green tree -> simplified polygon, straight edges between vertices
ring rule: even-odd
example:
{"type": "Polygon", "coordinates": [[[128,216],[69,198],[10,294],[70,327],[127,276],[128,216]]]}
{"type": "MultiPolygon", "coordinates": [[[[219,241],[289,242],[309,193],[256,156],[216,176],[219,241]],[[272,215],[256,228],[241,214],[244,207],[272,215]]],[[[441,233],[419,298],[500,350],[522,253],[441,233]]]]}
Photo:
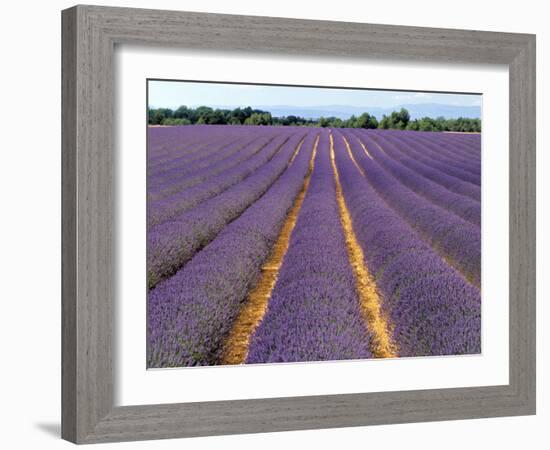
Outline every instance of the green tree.
{"type": "Polygon", "coordinates": [[[392,112],[391,116],[394,126],[393,128],[401,129],[405,129],[407,126],[410,120],[410,116],[409,111],[404,108],[400,108],[402,109],[398,112],[392,112]]]}
{"type": "Polygon", "coordinates": [[[272,117],[270,113],[264,112],[266,113],[261,113],[255,112],[250,115],[245,121],[246,126],[247,125],[271,125],[272,121],[272,117]]]}
{"type": "Polygon", "coordinates": [[[186,106],[182,105],[174,111],[173,116],[175,118],[183,118],[188,119],[190,118],[191,110],[186,106]]]}
{"type": "Polygon", "coordinates": [[[305,126],[318,127],[381,129],[403,129],[419,131],[481,132],[481,123],[480,119],[465,118],[449,119],[442,117],[433,118],[427,117],[411,120],[409,112],[404,108],[383,116],[379,122],[375,116],[365,112],[358,116],[353,115],[347,119],[343,120],[338,117],[321,117],[317,119],[308,119],[294,115],[279,117],[272,117],[271,113],[250,107],[230,109],[216,109],[206,106],[201,106],[193,108],[182,105],[174,111],[168,108],[148,108],[148,123],[152,125],[222,124],[241,125],[239,124],[257,125],[305,126]]]}
{"type": "Polygon", "coordinates": [[[384,114],[379,124],[378,128],[383,129],[388,129],[392,128],[392,123],[391,118],[384,114]]]}
{"type": "Polygon", "coordinates": [[[164,119],[169,118],[171,118],[173,114],[172,110],[167,108],[159,108],[155,109],[149,109],[149,123],[155,125],[159,125],[163,123],[164,119]]]}
{"type": "Polygon", "coordinates": [[[164,125],[168,125],[172,126],[177,125],[189,125],[192,123],[186,118],[165,118],[162,123],[164,125]]]}
{"type": "Polygon", "coordinates": [[[387,129],[399,129],[403,130],[406,129],[410,121],[410,116],[409,111],[402,107],[400,111],[394,111],[388,116],[384,115],[378,125],[378,128],[387,129]]]}
{"type": "Polygon", "coordinates": [[[329,126],[329,121],[328,119],[324,117],[320,117],[318,120],[318,126],[321,127],[325,128],[329,126]]]}
{"type": "Polygon", "coordinates": [[[206,124],[210,124],[214,125],[219,124],[219,125],[224,124],[226,124],[226,121],[223,112],[217,109],[208,112],[203,116],[206,124]]]}
{"type": "Polygon", "coordinates": [[[354,127],[359,128],[373,129],[378,128],[378,122],[376,118],[365,112],[365,113],[362,114],[355,120],[354,127]]]}

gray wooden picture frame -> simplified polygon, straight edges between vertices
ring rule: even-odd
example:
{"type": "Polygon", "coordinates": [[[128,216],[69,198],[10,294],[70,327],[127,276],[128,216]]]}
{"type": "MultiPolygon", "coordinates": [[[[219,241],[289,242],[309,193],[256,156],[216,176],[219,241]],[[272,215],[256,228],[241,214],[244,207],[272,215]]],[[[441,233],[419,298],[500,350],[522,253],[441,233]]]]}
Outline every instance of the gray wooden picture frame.
{"type": "Polygon", "coordinates": [[[78,443],[89,443],[276,431],[535,414],[535,35],[242,16],[88,6],[76,6],[62,12],[62,422],[62,438],[78,443]],[[423,61],[504,64],[509,67],[510,107],[510,213],[509,384],[497,386],[297,397],[268,399],[129,406],[113,406],[113,333],[114,271],[113,255],[114,119],[113,56],[115,45],[125,43],[275,54],[314,55],[329,58],[385,58],[423,61]]]}

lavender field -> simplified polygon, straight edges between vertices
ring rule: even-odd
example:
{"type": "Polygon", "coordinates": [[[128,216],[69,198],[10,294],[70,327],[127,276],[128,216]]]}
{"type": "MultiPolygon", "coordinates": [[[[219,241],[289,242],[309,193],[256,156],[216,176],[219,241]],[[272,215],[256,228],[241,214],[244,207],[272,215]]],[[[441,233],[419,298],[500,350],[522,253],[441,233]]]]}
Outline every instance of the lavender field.
{"type": "Polygon", "coordinates": [[[481,141],[480,134],[407,131],[374,129],[277,126],[188,125],[148,127],[147,247],[147,364],[150,368],[269,363],[473,354],[481,352],[481,141]]]}

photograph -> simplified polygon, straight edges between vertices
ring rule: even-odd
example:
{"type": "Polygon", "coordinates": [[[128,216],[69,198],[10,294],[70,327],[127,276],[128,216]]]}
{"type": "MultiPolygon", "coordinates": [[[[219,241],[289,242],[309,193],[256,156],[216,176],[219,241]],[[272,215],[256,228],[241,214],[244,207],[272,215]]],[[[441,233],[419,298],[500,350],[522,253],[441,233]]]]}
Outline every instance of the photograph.
{"type": "Polygon", "coordinates": [[[481,354],[481,94],[226,83],[148,79],[147,88],[147,368],[157,368],[324,361],[481,354]]]}
{"type": "Polygon", "coordinates": [[[343,447],[419,450],[537,450],[549,447],[550,393],[544,372],[550,365],[550,307],[542,307],[550,295],[550,240],[542,230],[550,229],[550,162],[545,111],[550,109],[550,29],[543,2],[530,0],[508,9],[502,3],[465,0],[455,7],[432,0],[423,4],[402,0],[384,4],[344,0],[338,4],[317,2],[137,1],[106,0],[96,4],[33,0],[3,4],[3,136],[2,209],[3,294],[2,449],[66,450],[72,445],[92,445],[92,450],[332,450],[343,447]],[[36,105],[47,107],[47,114],[37,114],[36,105]]]}

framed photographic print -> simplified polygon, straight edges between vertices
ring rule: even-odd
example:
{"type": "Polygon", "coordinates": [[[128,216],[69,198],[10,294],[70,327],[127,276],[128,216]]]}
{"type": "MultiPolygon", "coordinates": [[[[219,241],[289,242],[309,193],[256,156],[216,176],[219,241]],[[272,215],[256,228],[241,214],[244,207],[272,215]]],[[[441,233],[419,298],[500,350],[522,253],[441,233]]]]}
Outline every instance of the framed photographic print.
{"type": "Polygon", "coordinates": [[[292,430],[529,414],[535,413],[535,39],[532,35],[85,6],[63,10],[63,438],[84,443],[292,430]]]}

